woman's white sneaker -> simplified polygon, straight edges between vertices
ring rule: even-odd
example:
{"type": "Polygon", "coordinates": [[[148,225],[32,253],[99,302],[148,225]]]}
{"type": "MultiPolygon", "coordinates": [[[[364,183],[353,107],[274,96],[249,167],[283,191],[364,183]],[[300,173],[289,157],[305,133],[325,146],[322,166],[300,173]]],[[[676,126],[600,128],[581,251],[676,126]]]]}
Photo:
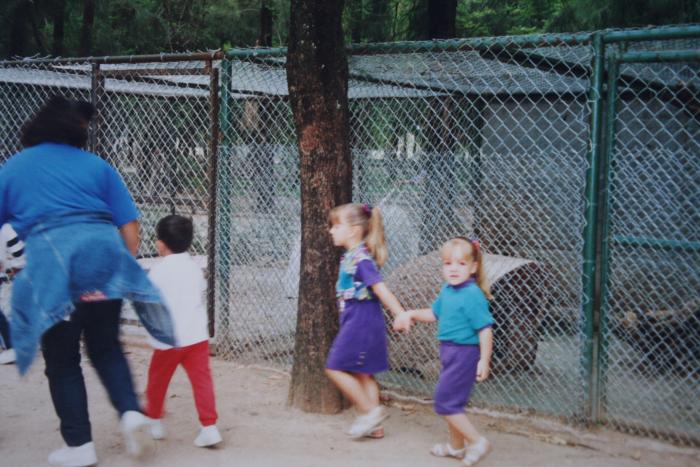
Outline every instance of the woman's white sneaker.
{"type": "Polygon", "coordinates": [[[97,458],[94,443],[91,441],[80,446],[74,447],[65,446],[52,452],[48,457],[48,463],[53,466],[72,467],[80,467],[91,466],[97,463],[97,458]]]}
{"type": "Polygon", "coordinates": [[[15,362],[16,360],[16,354],[14,349],[9,349],[2,351],[0,354],[0,364],[11,364],[15,362]]]}
{"type": "Polygon", "coordinates": [[[152,420],[150,427],[150,431],[151,435],[154,440],[161,440],[165,439],[167,434],[165,426],[161,420],[152,420]]]}
{"type": "Polygon", "coordinates": [[[151,425],[152,420],[141,413],[137,411],[127,411],[121,416],[120,427],[125,441],[127,452],[133,456],[138,456],[141,451],[141,446],[137,437],[143,433],[146,427],[151,425]]]}
{"type": "Polygon", "coordinates": [[[194,441],[194,445],[198,447],[210,447],[220,443],[223,440],[220,433],[215,425],[211,425],[206,427],[202,427],[197,437],[194,441]]]}

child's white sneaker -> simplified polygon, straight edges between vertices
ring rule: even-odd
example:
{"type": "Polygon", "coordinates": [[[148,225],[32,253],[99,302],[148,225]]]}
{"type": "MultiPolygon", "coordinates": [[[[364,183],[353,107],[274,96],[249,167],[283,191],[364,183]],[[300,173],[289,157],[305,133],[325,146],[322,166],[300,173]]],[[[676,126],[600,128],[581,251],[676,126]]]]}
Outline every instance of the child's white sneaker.
{"type": "Polygon", "coordinates": [[[137,411],[126,411],[122,416],[120,422],[121,430],[125,441],[127,452],[133,456],[138,456],[141,451],[141,446],[137,438],[137,437],[143,433],[145,428],[151,425],[152,420],[141,413],[137,411]]]}
{"type": "Polygon", "coordinates": [[[48,462],[50,465],[66,467],[80,467],[91,466],[97,463],[97,458],[94,443],[91,441],[80,446],[74,447],[65,446],[52,452],[48,457],[48,462]]]}
{"type": "Polygon", "coordinates": [[[198,435],[194,441],[194,445],[198,447],[210,447],[215,445],[221,442],[222,438],[220,433],[215,425],[209,425],[211,426],[202,427],[198,435]]]}
{"type": "Polygon", "coordinates": [[[16,360],[16,354],[14,349],[9,349],[2,351],[0,354],[0,364],[10,364],[15,362],[16,360]]]}
{"type": "Polygon", "coordinates": [[[166,430],[165,426],[161,420],[152,420],[150,427],[150,431],[151,435],[154,440],[162,440],[166,438],[166,430]]]}

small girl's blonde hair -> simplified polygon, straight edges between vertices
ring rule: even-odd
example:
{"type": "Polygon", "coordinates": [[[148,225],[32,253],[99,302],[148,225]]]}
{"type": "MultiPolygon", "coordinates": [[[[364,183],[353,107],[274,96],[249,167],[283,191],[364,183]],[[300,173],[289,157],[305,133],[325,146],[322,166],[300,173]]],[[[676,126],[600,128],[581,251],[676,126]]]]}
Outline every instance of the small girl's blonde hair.
{"type": "Polygon", "coordinates": [[[473,261],[478,265],[474,275],[476,283],[480,287],[487,299],[491,300],[493,297],[490,291],[490,285],[486,276],[485,270],[483,266],[483,254],[482,249],[478,240],[471,240],[464,237],[456,237],[449,240],[443,244],[440,250],[440,255],[443,260],[452,258],[456,256],[468,261],[473,261]]]}
{"type": "Polygon", "coordinates": [[[329,221],[333,224],[344,222],[352,226],[362,226],[363,239],[368,249],[379,267],[383,266],[386,262],[388,258],[388,252],[385,239],[383,222],[381,213],[378,207],[373,208],[366,204],[354,203],[349,203],[337,206],[330,211],[329,216],[329,221]]]}

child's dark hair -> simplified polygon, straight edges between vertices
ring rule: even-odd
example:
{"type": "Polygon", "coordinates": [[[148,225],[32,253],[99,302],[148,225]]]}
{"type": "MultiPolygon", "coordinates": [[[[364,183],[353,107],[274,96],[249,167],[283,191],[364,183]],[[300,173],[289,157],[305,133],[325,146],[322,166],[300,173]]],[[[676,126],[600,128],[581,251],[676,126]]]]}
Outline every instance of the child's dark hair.
{"type": "Polygon", "coordinates": [[[193,239],[193,224],[191,219],[180,215],[168,215],[160,220],[156,227],[156,238],[161,241],[174,253],[182,253],[188,250],[192,243],[193,239]]]}
{"type": "Polygon", "coordinates": [[[49,142],[67,144],[75,147],[82,148],[86,145],[88,138],[88,125],[95,112],[94,106],[86,101],[71,100],[59,95],[50,98],[38,112],[22,126],[20,140],[24,147],[30,147],[49,142]]]}

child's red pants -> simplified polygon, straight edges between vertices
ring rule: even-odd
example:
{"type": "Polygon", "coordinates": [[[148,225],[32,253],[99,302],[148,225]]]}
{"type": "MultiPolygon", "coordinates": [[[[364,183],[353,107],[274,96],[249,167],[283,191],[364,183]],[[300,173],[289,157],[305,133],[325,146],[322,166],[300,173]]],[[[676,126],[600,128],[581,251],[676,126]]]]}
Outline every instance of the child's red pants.
{"type": "Polygon", "coordinates": [[[181,364],[185,370],[192,386],[196,407],[201,425],[206,426],[215,425],[217,418],[214,391],[209,362],[209,344],[207,340],[185,347],[162,350],[156,349],[153,353],[149,369],[146,393],[146,403],[145,414],[151,418],[158,419],[163,416],[165,395],[170,381],[177,367],[181,364]]]}

